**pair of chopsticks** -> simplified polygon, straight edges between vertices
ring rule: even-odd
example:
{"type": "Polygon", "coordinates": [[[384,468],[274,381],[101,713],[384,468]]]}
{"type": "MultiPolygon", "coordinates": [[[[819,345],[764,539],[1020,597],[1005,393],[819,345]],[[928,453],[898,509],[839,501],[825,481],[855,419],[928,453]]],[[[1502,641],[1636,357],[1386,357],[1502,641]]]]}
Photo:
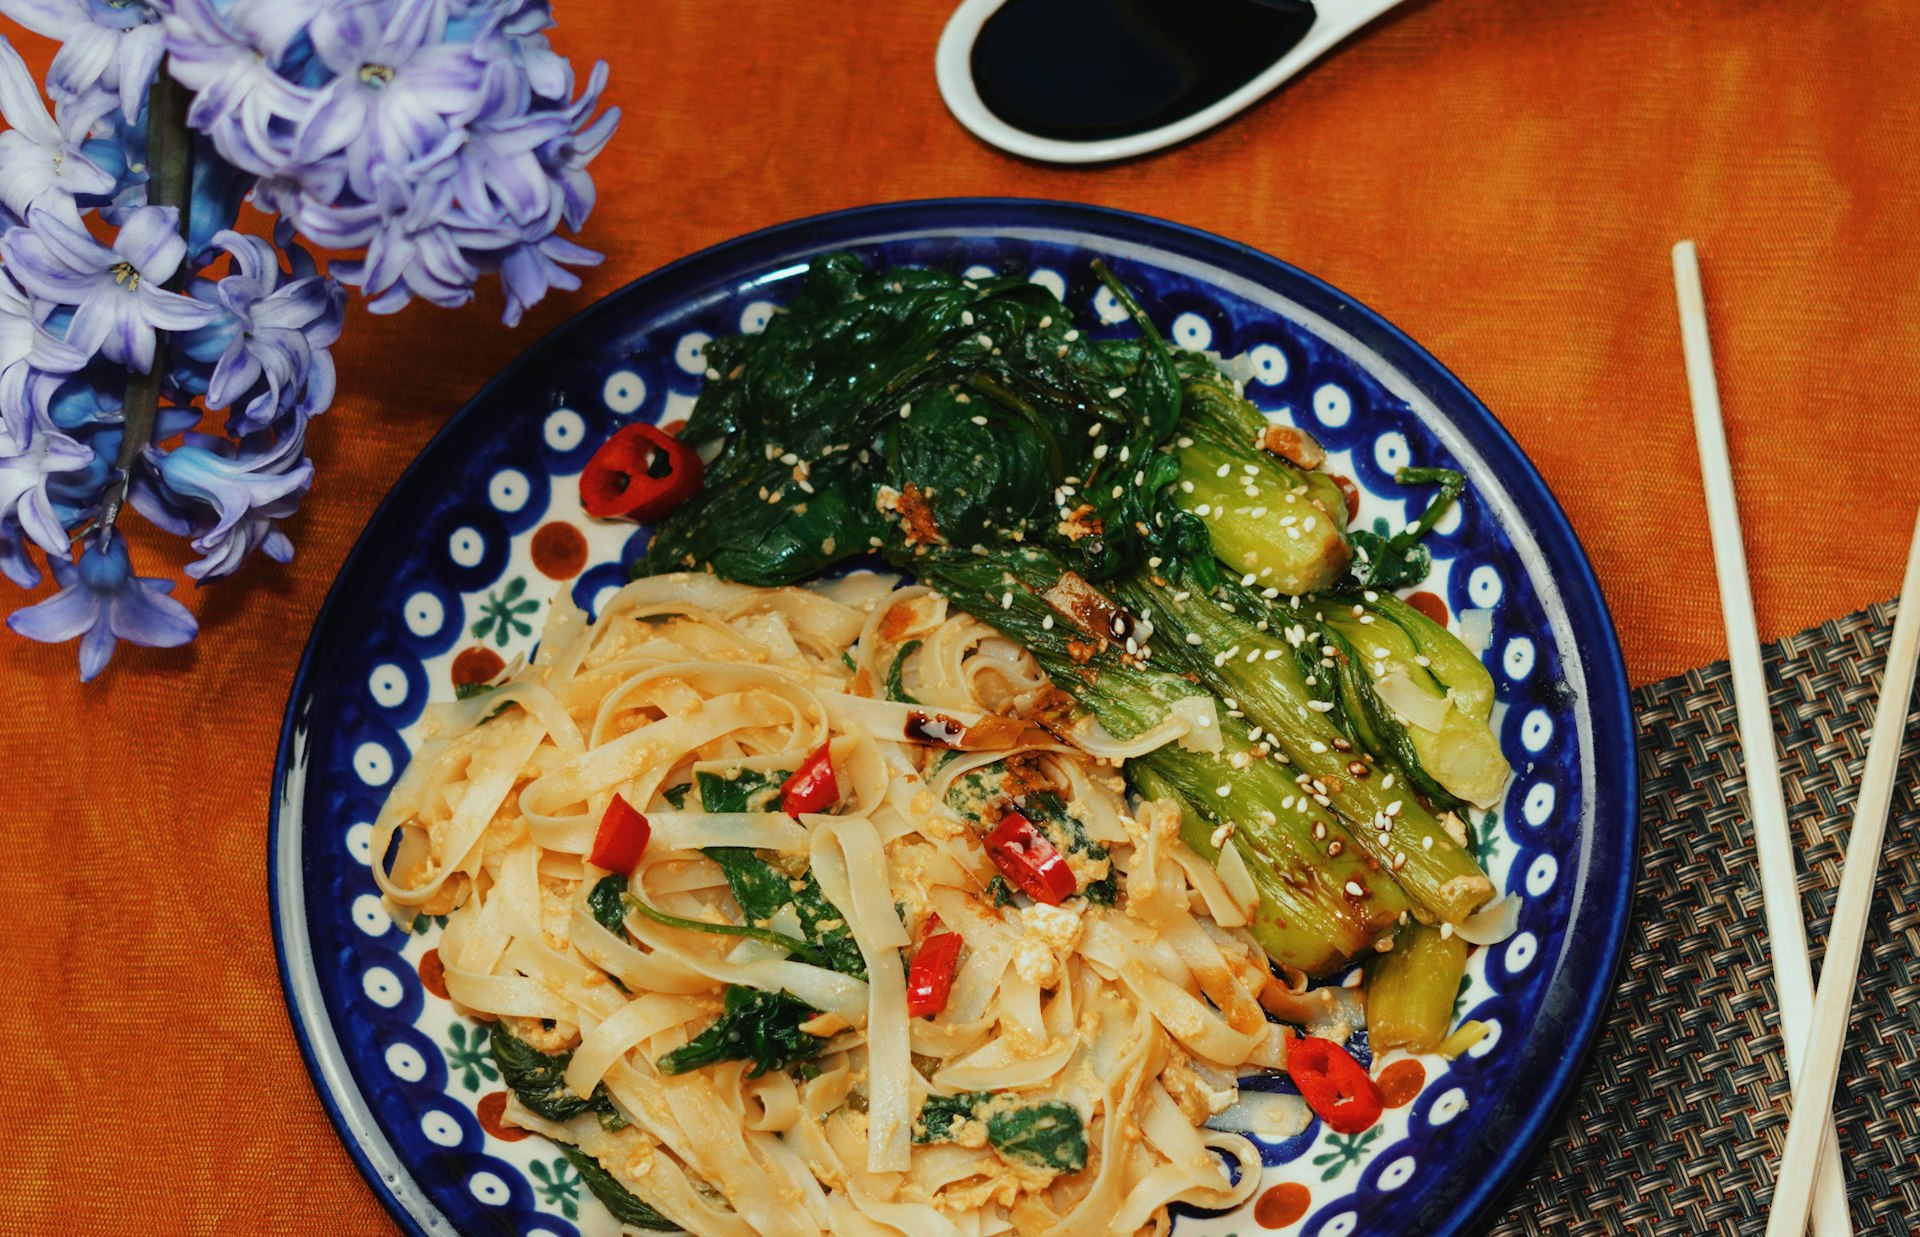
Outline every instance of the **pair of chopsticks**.
{"type": "Polygon", "coordinates": [[[1685,356],[1724,618],[1755,840],[1793,1101],[1786,1143],[1778,1166],[1767,1237],[1803,1237],[1811,1217],[1815,1237],[1845,1237],[1852,1232],[1830,1113],[1920,650],[1920,517],[1909,554],[1818,990],[1814,991],[1756,624],[1709,341],[1697,255],[1691,241],[1674,246],[1673,262],[1685,356]]]}

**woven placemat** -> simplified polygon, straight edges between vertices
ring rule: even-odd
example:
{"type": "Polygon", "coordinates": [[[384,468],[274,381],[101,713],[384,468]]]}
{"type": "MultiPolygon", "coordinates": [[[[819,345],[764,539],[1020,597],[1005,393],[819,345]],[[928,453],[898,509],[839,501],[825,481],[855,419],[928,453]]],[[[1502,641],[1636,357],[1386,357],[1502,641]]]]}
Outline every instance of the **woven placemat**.
{"type": "MultiPolygon", "coordinates": [[[[1623,967],[1599,1043],[1547,1147],[1489,1231],[1490,1236],[1762,1233],[1790,1093],[1777,1019],[1728,665],[1721,662],[1641,689],[1634,694],[1643,790],[1641,869],[1623,967]]],[[[1920,959],[1920,729],[1911,713],[1835,1107],[1855,1227],[1861,1233],[1920,1233],[1920,959]]],[[[1801,860],[1800,886],[1817,974],[1880,683],[1895,606],[1891,601],[1789,638],[1765,650],[1786,795],[1801,860]]]]}

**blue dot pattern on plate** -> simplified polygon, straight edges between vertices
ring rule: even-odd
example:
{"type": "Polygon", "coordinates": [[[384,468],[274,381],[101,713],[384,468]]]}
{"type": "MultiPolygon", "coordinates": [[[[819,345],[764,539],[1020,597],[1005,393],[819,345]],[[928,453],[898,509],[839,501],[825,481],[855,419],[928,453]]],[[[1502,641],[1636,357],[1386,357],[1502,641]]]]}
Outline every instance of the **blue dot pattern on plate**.
{"type": "MultiPolygon", "coordinates": [[[[530,650],[550,595],[562,586],[592,609],[645,547],[645,531],[590,527],[588,570],[559,586],[528,570],[527,541],[547,519],[581,524],[575,479],[594,448],[622,424],[684,417],[706,373],[704,345],[718,335],[763,328],[798,278],[794,255],[769,251],[759,269],[732,269],[714,286],[674,283],[624,310],[618,296],[565,329],[569,338],[506,372],[437,439],[365,536],[336,586],[309,650],[288,745],[305,763],[280,770],[286,801],[275,824],[283,860],[276,914],[289,938],[286,966],[312,967],[316,1000],[293,996],[303,1036],[324,1019],[356,1094],[326,1096],[332,1109],[363,1105],[378,1134],[351,1148],[415,1232],[508,1233],[578,1234],[548,1178],[552,1151],[537,1137],[509,1144],[486,1134],[473,1114],[478,1099],[501,1086],[446,1003],[424,993],[417,966],[439,931],[416,935],[377,923],[369,824],[403,765],[424,704],[452,697],[446,666],[513,576],[531,579],[532,635],[512,635],[503,656],[530,650]],[[285,873],[296,872],[305,915],[292,924],[285,873]]],[[[1496,731],[1516,773],[1504,804],[1473,823],[1471,842],[1499,886],[1524,896],[1517,936],[1475,956],[1462,1014],[1497,1030],[1451,1066],[1433,1059],[1426,1087],[1410,1106],[1389,1112],[1368,1144],[1321,1179],[1332,1134],[1312,1131],[1267,1172],[1312,1183],[1315,1209],[1290,1231],[1323,1236],[1439,1232],[1484,1160],[1483,1146],[1513,1136],[1502,1110],[1534,1103],[1525,1092],[1559,1048],[1528,1035],[1569,948],[1589,795],[1580,748],[1595,732],[1588,704],[1569,688],[1570,637],[1549,627],[1544,591],[1552,569],[1520,553],[1486,497],[1496,480],[1469,463],[1470,497],[1430,539],[1437,567],[1427,585],[1452,612],[1489,609],[1496,731]]],[[[1329,450],[1328,470],[1353,478],[1363,495],[1359,523],[1399,525],[1420,511],[1429,491],[1397,487],[1392,471],[1407,464],[1459,466],[1460,431],[1429,425],[1338,332],[1269,293],[1233,291],[1184,258],[1163,263],[1137,246],[1108,256],[1176,344],[1243,358],[1249,396],[1275,416],[1309,428],[1329,450]]],[[[1123,310],[1093,275],[1084,231],[1009,239],[924,233],[858,247],[874,262],[932,264],[1022,275],[1063,295],[1079,321],[1098,334],[1129,334],[1123,310]]],[[[1251,1215],[1220,1216],[1179,1208],[1181,1237],[1245,1230],[1251,1215]]]]}

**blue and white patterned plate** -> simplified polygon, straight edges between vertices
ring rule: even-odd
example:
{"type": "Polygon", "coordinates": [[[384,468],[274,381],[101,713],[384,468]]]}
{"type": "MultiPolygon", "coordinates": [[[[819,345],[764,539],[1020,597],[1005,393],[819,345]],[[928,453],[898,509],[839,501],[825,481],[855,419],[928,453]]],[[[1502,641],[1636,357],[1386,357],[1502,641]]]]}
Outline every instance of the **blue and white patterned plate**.
{"type": "Polygon", "coordinates": [[[877,264],[927,264],[1025,274],[1061,295],[1082,320],[1122,332],[1124,315],[1088,269],[1103,255],[1179,345],[1247,359],[1249,394],[1267,410],[1310,428],[1361,492],[1359,521],[1401,524],[1426,501],[1392,481],[1405,463],[1456,466],[1469,476],[1469,498],[1436,529],[1430,592],[1449,612],[1490,610],[1496,729],[1517,773],[1504,806],[1475,820],[1474,841],[1496,883],[1524,898],[1516,936],[1475,953],[1460,1011],[1493,1031],[1461,1060],[1399,1067],[1399,1103],[1366,1134],[1343,1138],[1319,1127],[1262,1148],[1269,1168],[1254,1202],[1231,1216],[1182,1215],[1180,1237],[1263,1231],[1313,1237],[1458,1234],[1484,1211],[1525,1162],[1575,1075],[1598,1022],[1624,938],[1634,866],[1637,798],[1628,686],[1607,612],[1584,554],[1541,480],[1488,410],[1430,356],[1384,320],[1313,277],[1246,247],[1159,220],[1077,205],[989,198],[878,206],[794,222],[723,244],[645,277],[593,306],[512,363],[434,438],[374,515],[323,606],[292,689],[278,759],[269,859],[276,941],[292,1018],[325,1105],[371,1185],[409,1233],[577,1237],[595,1205],[551,1146],[498,1126],[502,1087],[477,1031],[437,996],[437,925],[405,935],[383,913],[369,868],[371,821],[408,754],[423,706],[529,648],[549,600],[563,588],[591,612],[644,546],[647,533],[584,518],[575,479],[594,448],[622,423],[684,419],[703,380],[703,343],[719,334],[760,328],[817,254],[850,247],[877,264]]]}

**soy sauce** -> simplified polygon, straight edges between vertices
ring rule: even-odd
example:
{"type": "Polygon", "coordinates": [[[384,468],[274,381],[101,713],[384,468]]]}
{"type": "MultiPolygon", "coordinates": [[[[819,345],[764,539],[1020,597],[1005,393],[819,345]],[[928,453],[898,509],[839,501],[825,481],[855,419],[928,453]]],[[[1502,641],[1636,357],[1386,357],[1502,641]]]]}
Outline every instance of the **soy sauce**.
{"type": "Polygon", "coordinates": [[[1162,127],[1218,102],[1270,67],[1305,36],[1316,18],[1309,0],[1010,0],[983,25],[972,49],[971,70],[983,104],[1005,123],[1042,138],[1085,141],[1126,136],[1162,127]]]}

